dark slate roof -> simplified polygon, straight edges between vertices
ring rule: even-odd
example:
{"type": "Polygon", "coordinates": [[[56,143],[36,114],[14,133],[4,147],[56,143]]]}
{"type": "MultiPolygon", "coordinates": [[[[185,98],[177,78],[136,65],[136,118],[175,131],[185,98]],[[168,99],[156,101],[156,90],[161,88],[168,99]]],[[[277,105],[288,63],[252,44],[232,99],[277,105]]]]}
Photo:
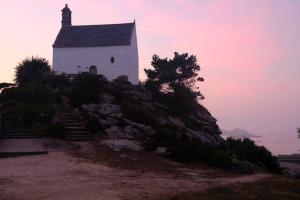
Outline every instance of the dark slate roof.
{"type": "Polygon", "coordinates": [[[126,23],[124,24],[120,24],[98,25],[74,26],[67,29],[61,29],[53,45],[54,48],[75,47],[86,47],[109,46],[121,46],[130,45],[132,32],[135,23],[126,23]]]}

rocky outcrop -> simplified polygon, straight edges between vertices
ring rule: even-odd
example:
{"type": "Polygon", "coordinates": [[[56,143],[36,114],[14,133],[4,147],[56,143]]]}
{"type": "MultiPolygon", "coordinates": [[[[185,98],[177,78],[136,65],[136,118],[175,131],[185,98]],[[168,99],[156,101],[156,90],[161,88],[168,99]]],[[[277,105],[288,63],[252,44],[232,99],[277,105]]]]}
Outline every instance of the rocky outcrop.
{"type": "Polygon", "coordinates": [[[124,123],[125,122],[133,127],[134,127],[140,131],[143,132],[143,133],[146,137],[151,136],[149,137],[154,136],[155,132],[151,126],[148,126],[143,124],[137,123],[127,119],[124,119],[124,123]]]}
{"type": "MultiPolygon", "coordinates": [[[[75,111],[77,114],[81,115],[83,120],[88,120],[90,117],[96,120],[100,127],[99,132],[104,133],[103,137],[110,141],[138,141],[143,144],[154,136],[158,130],[163,129],[174,130],[178,136],[178,134],[184,135],[192,140],[198,140],[209,145],[214,146],[219,145],[223,139],[220,137],[221,131],[217,124],[217,120],[211,115],[207,109],[200,105],[193,113],[183,115],[175,114],[171,108],[154,100],[151,94],[140,86],[136,86],[122,80],[112,81],[109,90],[102,94],[100,103],[94,104],[83,105],[75,111]]],[[[162,147],[156,151],[159,154],[163,154],[168,151],[162,147]]]]}
{"type": "Polygon", "coordinates": [[[169,116],[167,117],[163,117],[159,118],[158,123],[162,126],[168,126],[173,127],[180,130],[184,130],[186,127],[183,121],[176,117],[169,116]]]}
{"type": "Polygon", "coordinates": [[[167,156],[171,154],[169,153],[167,148],[165,147],[158,147],[155,152],[156,154],[162,156],[167,156]]]}
{"type": "Polygon", "coordinates": [[[116,151],[124,150],[139,151],[143,151],[144,149],[141,144],[137,141],[132,140],[120,139],[106,139],[108,140],[103,140],[101,141],[101,145],[106,146],[116,151]]]}

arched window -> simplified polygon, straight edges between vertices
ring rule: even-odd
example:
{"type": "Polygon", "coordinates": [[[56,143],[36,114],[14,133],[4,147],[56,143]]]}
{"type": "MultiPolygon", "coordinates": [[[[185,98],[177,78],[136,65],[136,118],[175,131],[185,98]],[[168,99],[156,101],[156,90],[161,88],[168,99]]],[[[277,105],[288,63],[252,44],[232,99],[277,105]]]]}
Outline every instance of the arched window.
{"type": "Polygon", "coordinates": [[[97,75],[97,67],[93,65],[91,67],[90,65],[89,72],[90,74],[97,75]]]}

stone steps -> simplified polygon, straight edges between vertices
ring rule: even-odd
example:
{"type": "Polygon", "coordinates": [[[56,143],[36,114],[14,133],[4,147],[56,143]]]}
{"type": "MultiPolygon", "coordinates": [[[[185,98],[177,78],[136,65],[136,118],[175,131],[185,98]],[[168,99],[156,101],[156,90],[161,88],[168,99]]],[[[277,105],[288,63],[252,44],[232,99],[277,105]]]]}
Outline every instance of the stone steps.
{"type": "Polygon", "coordinates": [[[58,114],[61,123],[64,127],[66,131],[65,138],[65,139],[69,141],[80,142],[84,142],[89,141],[93,139],[93,135],[85,128],[81,125],[80,121],[71,111],[66,109],[61,106],[59,106],[59,116],[58,114]]]}
{"type": "Polygon", "coordinates": [[[7,129],[3,132],[8,133],[26,133],[30,134],[33,132],[26,130],[17,130],[11,129],[7,129]]]}
{"type": "Polygon", "coordinates": [[[93,138],[92,137],[91,135],[82,136],[84,135],[67,135],[66,138],[67,140],[77,142],[84,142],[89,141],[93,138]]]}
{"type": "Polygon", "coordinates": [[[17,120],[13,118],[5,118],[5,115],[2,122],[2,128],[0,138],[3,139],[16,139],[21,138],[19,139],[34,138],[38,138],[38,136],[34,135],[33,135],[32,131],[27,128],[22,126],[21,124],[17,123],[17,120]]]}
{"type": "Polygon", "coordinates": [[[10,135],[5,134],[3,135],[1,135],[0,138],[3,139],[11,139],[24,138],[22,139],[29,138],[27,139],[32,138],[40,138],[37,136],[32,135],[28,134],[27,135],[13,134],[8,134],[10,135]]]}

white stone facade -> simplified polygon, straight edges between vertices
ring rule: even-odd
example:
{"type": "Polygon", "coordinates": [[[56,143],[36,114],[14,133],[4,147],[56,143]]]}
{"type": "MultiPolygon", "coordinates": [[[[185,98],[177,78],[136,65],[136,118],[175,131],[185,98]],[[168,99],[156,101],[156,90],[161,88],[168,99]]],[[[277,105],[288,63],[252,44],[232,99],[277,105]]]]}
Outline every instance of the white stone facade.
{"type": "Polygon", "coordinates": [[[53,71],[57,74],[65,73],[68,74],[77,74],[81,72],[89,72],[89,69],[92,65],[97,67],[97,73],[105,76],[108,80],[112,80],[122,75],[126,75],[131,83],[138,84],[139,69],[138,50],[137,43],[136,28],[134,27],[131,40],[131,44],[127,46],[119,46],[97,47],[86,47],[64,48],[53,48],[53,71]],[[114,59],[114,63],[110,62],[113,57],[114,59]]]}
{"type": "Polygon", "coordinates": [[[62,11],[62,26],[53,45],[53,61],[52,66],[53,70],[56,74],[60,74],[64,73],[68,75],[75,75],[84,72],[97,73],[105,76],[109,81],[123,75],[127,76],[129,81],[134,84],[138,84],[139,68],[138,46],[137,44],[136,23],[99,25],[77,26],[72,26],[72,13],[67,4],[62,11]]]}

